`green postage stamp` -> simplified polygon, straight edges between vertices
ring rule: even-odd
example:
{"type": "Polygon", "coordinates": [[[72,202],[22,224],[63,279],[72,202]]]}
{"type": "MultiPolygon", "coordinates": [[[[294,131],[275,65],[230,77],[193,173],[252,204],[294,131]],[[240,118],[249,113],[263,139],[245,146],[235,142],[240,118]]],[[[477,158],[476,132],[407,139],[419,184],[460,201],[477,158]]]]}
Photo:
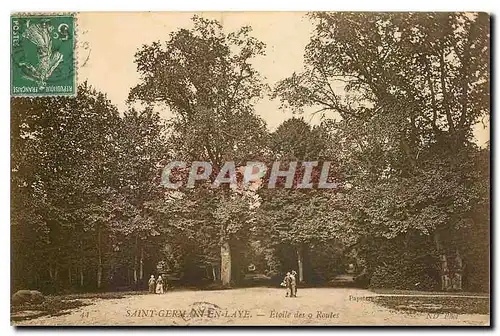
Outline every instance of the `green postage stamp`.
{"type": "Polygon", "coordinates": [[[44,14],[11,14],[11,96],[76,96],[75,42],[75,16],[71,14],[58,15],[44,14]]]}

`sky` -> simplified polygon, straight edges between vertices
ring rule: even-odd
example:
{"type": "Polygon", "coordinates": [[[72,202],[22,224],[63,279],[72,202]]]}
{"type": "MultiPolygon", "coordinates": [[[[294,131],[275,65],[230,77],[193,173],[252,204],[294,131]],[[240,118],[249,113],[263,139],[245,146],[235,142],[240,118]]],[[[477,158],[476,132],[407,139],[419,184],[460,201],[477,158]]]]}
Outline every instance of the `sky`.
{"type": "MultiPolygon", "coordinates": [[[[308,42],[313,30],[313,25],[303,12],[186,12],[83,12],[78,14],[77,42],[78,46],[78,82],[86,81],[100,91],[106,93],[108,98],[122,112],[126,110],[126,101],[130,88],[139,83],[139,76],[134,61],[134,55],[141,46],[156,41],[166,41],[170,33],[180,28],[192,28],[191,18],[195,14],[219,20],[227,33],[246,25],[252,26],[254,36],[266,44],[266,56],[259,56],[253,63],[255,67],[266,79],[267,83],[273,86],[276,82],[302,70],[304,49],[308,42]]],[[[294,116],[290,111],[279,110],[279,101],[265,97],[255,105],[256,113],[266,121],[269,130],[273,130],[285,120],[294,116]]],[[[483,145],[489,138],[489,128],[484,129],[483,124],[478,124],[474,130],[478,145],[483,145]]],[[[320,122],[320,115],[313,115],[314,109],[308,109],[303,115],[305,120],[315,124],[320,122]]],[[[169,118],[168,112],[164,110],[162,117],[169,118]]]]}
{"type": "MultiPolygon", "coordinates": [[[[122,111],[126,109],[125,101],[131,88],[139,83],[139,75],[133,62],[135,52],[143,45],[159,40],[163,42],[167,40],[169,33],[178,29],[192,27],[191,17],[195,14],[219,20],[227,32],[234,31],[245,25],[250,25],[253,30],[252,34],[267,45],[266,56],[256,58],[253,64],[270,85],[289,76],[295,71],[300,72],[303,68],[303,53],[313,29],[311,22],[305,17],[305,12],[286,12],[282,13],[260,12],[245,13],[241,12],[226,14],[212,12],[200,13],[179,12],[115,13],[99,13],[85,12],[78,15],[79,63],[84,66],[79,66],[78,81],[82,82],[86,80],[99,91],[105,92],[110,100],[122,111]]],[[[256,113],[266,121],[269,129],[274,129],[285,120],[294,116],[291,112],[279,110],[279,102],[265,97],[255,105],[256,113]]],[[[312,122],[319,122],[319,116],[312,117],[312,111],[307,111],[303,117],[312,122]]],[[[169,117],[165,111],[163,117],[169,117]]]]}

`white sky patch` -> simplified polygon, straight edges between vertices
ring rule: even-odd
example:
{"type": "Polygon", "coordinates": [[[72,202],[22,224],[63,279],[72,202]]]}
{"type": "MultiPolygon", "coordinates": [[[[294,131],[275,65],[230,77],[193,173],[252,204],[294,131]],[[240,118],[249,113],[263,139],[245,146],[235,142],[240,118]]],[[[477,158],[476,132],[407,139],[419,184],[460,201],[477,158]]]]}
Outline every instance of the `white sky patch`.
{"type": "MultiPolygon", "coordinates": [[[[130,89],[139,83],[140,77],[134,62],[134,55],[143,45],[158,41],[164,42],[168,40],[169,34],[181,28],[192,28],[191,17],[196,14],[208,18],[220,20],[227,34],[247,25],[253,27],[252,35],[266,44],[266,56],[260,56],[252,61],[255,67],[272,87],[280,80],[303,70],[304,50],[315,28],[304,12],[188,12],[84,12],[78,14],[79,63],[81,62],[78,75],[79,82],[86,81],[104,94],[115,104],[122,113],[127,109],[126,102],[130,89]]],[[[255,106],[256,113],[265,120],[270,131],[275,130],[277,126],[295,115],[289,110],[279,110],[280,102],[264,96],[255,106]]],[[[337,118],[332,112],[314,114],[315,108],[306,108],[303,115],[304,119],[313,124],[320,124],[322,117],[337,118]]],[[[485,129],[480,122],[474,129],[475,136],[479,145],[484,145],[489,139],[489,119],[485,129]]],[[[172,115],[167,108],[159,108],[160,114],[163,118],[168,118],[172,115]]]]}

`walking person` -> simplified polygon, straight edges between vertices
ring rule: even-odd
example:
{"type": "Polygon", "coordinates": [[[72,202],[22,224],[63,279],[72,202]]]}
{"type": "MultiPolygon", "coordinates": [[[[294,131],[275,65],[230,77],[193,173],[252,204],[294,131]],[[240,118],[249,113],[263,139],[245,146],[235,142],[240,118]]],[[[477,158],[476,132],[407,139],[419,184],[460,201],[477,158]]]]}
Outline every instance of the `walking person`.
{"type": "Polygon", "coordinates": [[[291,276],[290,272],[287,272],[285,276],[283,282],[282,280],[282,284],[286,289],[286,296],[284,297],[291,297],[291,276]]]}
{"type": "Polygon", "coordinates": [[[292,270],[291,274],[290,275],[290,287],[291,297],[298,297],[296,296],[297,290],[297,278],[296,280],[297,274],[295,270],[292,270]]]}
{"type": "Polygon", "coordinates": [[[159,294],[163,294],[163,280],[161,276],[162,275],[158,276],[158,278],[156,282],[156,293],[159,294]]]}
{"type": "Polygon", "coordinates": [[[155,286],[156,282],[154,274],[153,276],[152,274],[148,282],[149,289],[149,293],[150,293],[154,294],[155,292],[155,286]]]}
{"type": "Polygon", "coordinates": [[[163,282],[163,293],[166,293],[167,291],[168,284],[166,275],[165,274],[162,278],[163,282]]]}

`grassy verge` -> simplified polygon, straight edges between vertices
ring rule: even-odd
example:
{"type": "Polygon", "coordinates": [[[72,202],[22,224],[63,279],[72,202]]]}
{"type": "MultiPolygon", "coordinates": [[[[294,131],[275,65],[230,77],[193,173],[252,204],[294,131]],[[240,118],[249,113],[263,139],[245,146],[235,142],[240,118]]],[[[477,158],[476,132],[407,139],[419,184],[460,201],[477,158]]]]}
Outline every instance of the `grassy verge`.
{"type": "Polygon", "coordinates": [[[370,301],[390,309],[407,312],[436,313],[475,314],[489,314],[490,309],[489,304],[489,298],[483,298],[479,297],[475,298],[465,297],[447,297],[443,296],[427,297],[384,296],[370,297],[370,301]]]}
{"type": "Polygon", "coordinates": [[[379,294],[407,295],[421,295],[444,296],[476,296],[485,297],[483,296],[489,297],[489,293],[465,292],[441,292],[427,291],[409,290],[387,289],[369,289],[373,292],[379,294]]]}
{"type": "Polygon", "coordinates": [[[59,295],[51,296],[54,298],[65,300],[88,299],[120,299],[126,296],[135,295],[143,295],[149,293],[146,291],[128,291],[124,292],[101,292],[79,293],[59,295]]]}
{"type": "Polygon", "coordinates": [[[67,313],[68,310],[88,305],[91,304],[78,300],[63,300],[57,297],[46,297],[45,302],[38,304],[33,304],[27,303],[19,305],[11,306],[11,321],[17,321],[26,320],[48,315],[53,316],[61,315],[67,313]]]}
{"type": "Polygon", "coordinates": [[[25,304],[11,306],[11,321],[17,321],[33,319],[43,316],[56,316],[69,313],[69,310],[93,304],[87,300],[96,299],[120,299],[130,295],[139,295],[146,294],[149,292],[143,291],[128,292],[114,292],[92,293],[81,293],[62,295],[50,295],[45,297],[45,302],[38,304],[23,303],[25,304]]]}

